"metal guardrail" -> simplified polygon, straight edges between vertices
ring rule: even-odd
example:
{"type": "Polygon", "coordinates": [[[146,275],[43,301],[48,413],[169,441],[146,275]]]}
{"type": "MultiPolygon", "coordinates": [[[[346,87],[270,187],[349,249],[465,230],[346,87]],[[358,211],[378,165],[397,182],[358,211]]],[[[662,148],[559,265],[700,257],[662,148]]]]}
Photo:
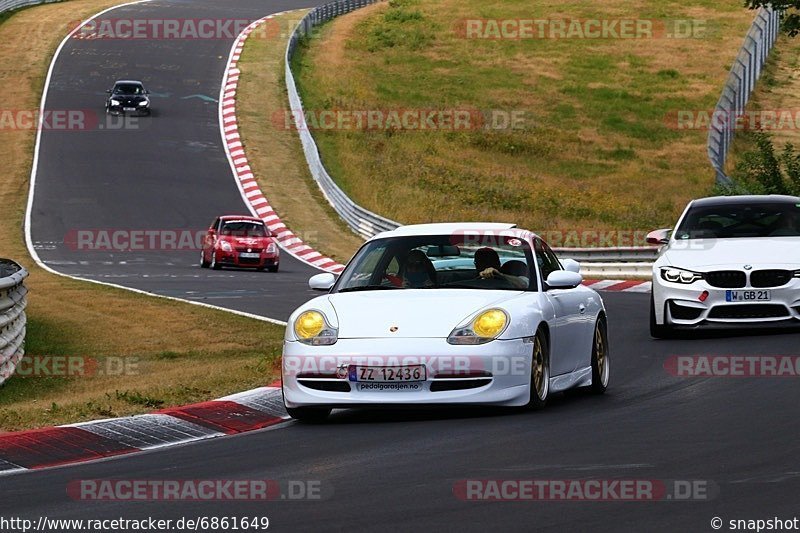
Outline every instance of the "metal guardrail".
{"type": "Polygon", "coordinates": [[[13,372],[23,355],[26,329],[26,319],[25,310],[27,303],[27,291],[23,282],[28,275],[27,271],[15,262],[0,258],[0,384],[4,382],[13,372]]]}
{"type": "Polygon", "coordinates": [[[57,2],[62,0],[0,0],[0,13],[34,5],[48,3],[52,3],[57,2]]]}
{"type": "Polygon", "coordinates": [[[302,145],[311,174],[321,189],[327,201],[352,230],[365,238],[369,238],[383,231],[387,231],[400,227],[399,223],[376,214],[360,206],[351,200],[333,180],[323,165],[316,143],[306,125],[302,101],[298,93],[291,67],[291,60],[300,40],[309,35],[315,27],[336,17],[362,7],[375,3],[380,0],[340,0],[312,9],[298,24],[288,42],[285,59],[285,75],[290,108],[296,121],[302,145]]]}
{"type": "Polygon", "coordinates": [[[708,137],[708,156],[716,172],[717,183],[721,185],[731,185],[732,181],[725,172],[725,166],[731,143],[735,134],[737,120],[743,115],[744,111],[779,34],[781,12],[770,8],[760,8],[758,13],[733,64],[719,101],[714,111],[708,137]]]}

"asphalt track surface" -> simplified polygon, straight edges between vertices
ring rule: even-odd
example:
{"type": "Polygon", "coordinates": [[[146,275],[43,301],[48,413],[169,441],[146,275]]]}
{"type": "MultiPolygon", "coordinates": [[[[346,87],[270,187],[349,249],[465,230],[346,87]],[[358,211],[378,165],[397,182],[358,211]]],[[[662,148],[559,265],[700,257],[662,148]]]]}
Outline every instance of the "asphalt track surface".
{"type": "MultiPolygon", "coordinates": [[[[308,278],[319,271],[283,253],[280,273],[200,269],[198,250],[179,251],[152,249],[114,252],[79,249],[75,237],[77,231],[115,231],[154,230],[177,235],[205,230],[216,216],[223,214],[249,214],[233,176],[221,140],[216,102],[233,39],[70,39],[63,47],[52,74],[46,101],[47,110],[87,110],[86,129],[76,130],[43,129],[31,217],[31,239],[42,261],[52,269],[70,275],[285,320],[294,308],[315,295],[307,287],[308,278]],[[104,114],[105,92],[117,79],[141,79],[152,94],[153,117],[138,117],[124,126],[120,119],[107,119],[104,114]]],[[[314,5],[308,2],[249,0],[171,0],[124,6],[102,15],[99,19],[222,19],[255,20],[272,13],[314,5]]]]}
{"type": "Polygon", "coordinates": [[[693,340],[655,341],[647,335],[647,294],[609,294],[605,296],[610,316],[610,338],[613,348],[612,384],[606,396],[558,396],[541,412],[488,409],[451,409],[440,411],[336,411],[325,426],[298,424],[84,465],[29,472],[0,479],[4,497],[0,503],[0,516],[83,518],[173,518],[204,516],[268,516],[271,531],[306,531],[362,529],[380,531],[430,530],[567,531],[711,531],[710,518],[790,518],[798,514],[800,475],[797,463],[798,407],[796,378],[729,379],[679,378],[663,370],[664,361],[672,355],[796,354],[798,334],[708,337],[693,340]],[[703,480],[719,491],[706,501],[572,502],[465,502],[453,496],[453,484],[464,479],[535,479],[591,479],[703,480]],[[75,501],[66,494],[67,483],[81,479],[237,479],[320,480],[326,499],[315,501],[233,502],[137,502],[75,501]]]}
{"type": "MultiPolygon", "coordinates": [[[[710,519],[793,518],[800,510],[797,379],[680,378],[664,370],[665,361],[673,355],[798,355],[798,333],[707,336],[691,340],[656,341],[647,336],[647,294],[605,294],[613,353],[611,386],[606,396],[558,395],[543,412],[487,409],[336,411],[326,425],[289,424],[282,427],[87,464],[12,475],[1,479],[0,516],[34,518],[172,518],[210,516],[268,516],[272,531],[369,530],[712,531],[710,519]],[[76,501],[66,494],[68,482],[81,479],[239,479],[320,480],[326,498],[320,501],[230,502],[140,502],[76,501]],[[702,480],[712,489],[706,501],[610,502],[464,502],[453,496],[453,484],[466,479],[611,479],[702,480]]],[[[216,104],[183,95],[204,94],[216,98],[230,41],[70,41],[56,66],[48,98],[48,109],[102,109],[103,91],[114,78],[140,77],[162,98],[153,98],[157,113],[141,131],[51,132],[44,134],[32,221],[33,240],[46,264],[65,273],[282,318],[298,303],[311,296],[304,283],[314,269],[285,258],[281,274],[200,271],[195,253],[134,252],[124,256],[75,252],[63,245],[63,236],[74,228],[202,228],[218,213],[245,210],[220,144],[216,104]]],[[[290,2],[173,2],[127,7],[108,15],[170,18],[231,17],[255,18],[300,5],[290,2]]]]}

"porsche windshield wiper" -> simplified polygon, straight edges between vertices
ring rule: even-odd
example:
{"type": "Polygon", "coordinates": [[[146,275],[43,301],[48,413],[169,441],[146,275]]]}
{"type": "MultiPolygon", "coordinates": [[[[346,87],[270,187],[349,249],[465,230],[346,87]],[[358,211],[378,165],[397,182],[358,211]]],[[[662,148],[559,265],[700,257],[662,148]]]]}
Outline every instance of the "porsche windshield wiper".
{"type": "Polygon", "coordinates": [[[338,290],[339,293],[350,292],[366,291],[375,290],[390,290],[401,289],[401,287],[390,286],[382,285],[367,285],[363,286],[349,287],[338,290]]]}

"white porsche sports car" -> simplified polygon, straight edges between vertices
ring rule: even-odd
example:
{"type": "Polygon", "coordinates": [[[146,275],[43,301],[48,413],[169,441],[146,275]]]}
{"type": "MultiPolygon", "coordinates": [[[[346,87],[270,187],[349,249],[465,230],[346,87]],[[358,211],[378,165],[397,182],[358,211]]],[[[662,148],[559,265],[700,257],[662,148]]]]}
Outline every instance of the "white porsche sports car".
{"type": "Polygon", "coordinates": [[[800,198],[787,196],[755,196],[712,197],[692,201],[685,210],[674,231],[667,229],[658,230],[648,235],[648,243],[665,245],[653,268],[653,286],[650,315],[651,336],[658,338],[669,338],[679,329],[769,326],[800,326],[800,198]]]}
{"type": "Polygon", "coordinates": [[[540,237],[509,224],[463,223],[406,226],[377,235],[364,244],[337,279],[333,274],[318,274],[310,279],[310,288],[329,292],[300,306],[289,318],[283,350],[282,385],[285,405],[291,417],[303,420],[325,419],[333,408],[385,405],[413,405],[472,404],[543,407],[551,393],[577,387],[589,387],[596,393],[604,393],[610,379],[606,313],[599,294],[581,284],[580,265],[571,259],[561,262],[540,237]]]}

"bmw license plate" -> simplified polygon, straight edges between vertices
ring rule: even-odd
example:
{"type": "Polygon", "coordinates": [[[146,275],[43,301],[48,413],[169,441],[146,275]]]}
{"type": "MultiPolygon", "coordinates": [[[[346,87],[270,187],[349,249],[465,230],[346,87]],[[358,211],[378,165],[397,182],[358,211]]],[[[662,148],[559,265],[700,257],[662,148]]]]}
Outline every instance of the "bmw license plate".
{"type": "Polygon", "coordinates": [[[260,253],[250,253],[244,252],[239,254],[240,258],[247,259],[256,259],[260,257],[260,253]]]}
{"type": "Polygon", "coordinates": [[[756,302],[771,301],[771,291],[765,290],[726,290],[726,302],[756,302]]]}
{"type": "Polygon", "coordinates": [[[404,382],[418,382],[426,380],[426,367],[423,365],[401,366],[376,367],[366,366],[358,366],[352,365],[349,370],[349,381],[354,382],[368,382],[381,383],[404,382]]]}
{"type": "Polygon", "coordinates": [[[131,112],[136,111],[136,108],[132,107],[125,107],[124,106],[123,111],[127,112],[131,112]]]}

